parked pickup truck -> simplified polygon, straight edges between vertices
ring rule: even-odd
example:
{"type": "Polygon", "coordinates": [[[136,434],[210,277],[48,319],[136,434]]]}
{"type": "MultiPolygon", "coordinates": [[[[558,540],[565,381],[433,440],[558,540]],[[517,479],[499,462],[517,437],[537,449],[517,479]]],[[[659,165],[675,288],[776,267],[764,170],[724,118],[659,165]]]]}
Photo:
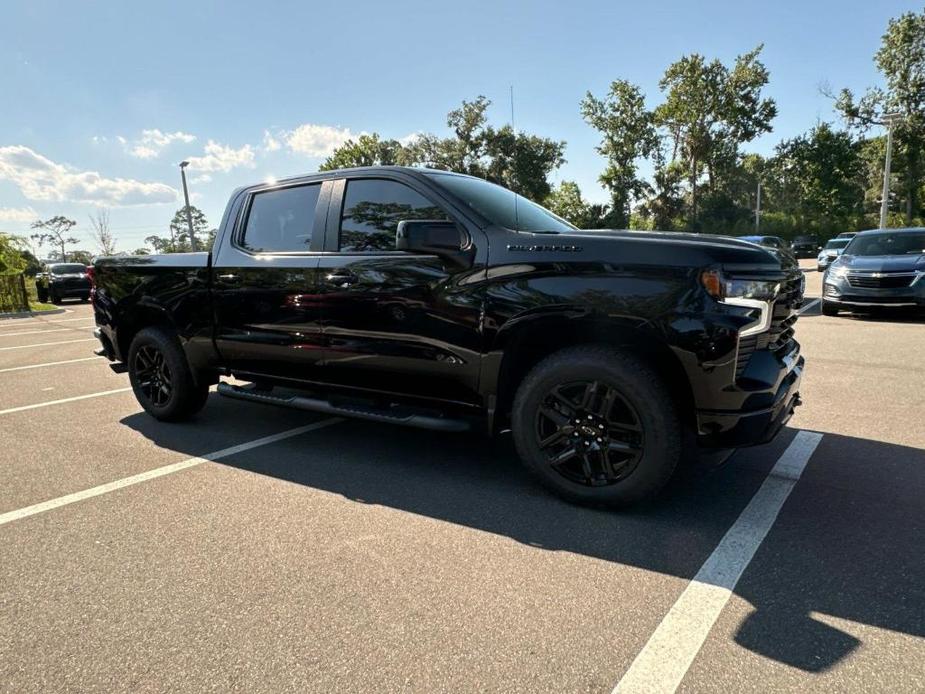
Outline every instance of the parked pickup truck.
{"type": "Polygon", "coordinates": [[[575,502],[617,506],[651,497],[667,482],[685,451],[758,445],[773,438],[798,405],[803,359],[793,335],[804,277],[789,255],[730,238],[677,233],[579,230],[543,208],[503,188],[474,177],[416,168],[376,167],[329,172],[243,188],[233,193],[210,252],[97,260],[94,303],[102,354],[127,370],[139,403],[155,418],[169,422],[188,418],[205,405],[210,385],[229,375],[252,385],[219,384],[218,393],[232,398],[451,432],[480,429],[491,434],[510,431],[523,462],[550,489],[575,502]]]}

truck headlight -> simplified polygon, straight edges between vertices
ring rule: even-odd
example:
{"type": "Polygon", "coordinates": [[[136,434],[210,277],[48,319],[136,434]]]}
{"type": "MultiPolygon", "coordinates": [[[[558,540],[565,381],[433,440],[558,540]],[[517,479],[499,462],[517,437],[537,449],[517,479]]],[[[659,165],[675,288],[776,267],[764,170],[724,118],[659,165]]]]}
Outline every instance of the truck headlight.
{"type": "Polygon", "coordinates": [[[759,312],[754,321],[739,331],[739,336],[743,337],[764,332],[770,327],[773,304],[777,297],[780,289],[780,281],[749,278],[739,278],[727,276],[718,270],[708,270],[701,273],[701,282],[708,294],[721,303],[755,309],[759,312]]]}
{"type": "Polygon", "coordinates": [[[743,299],[773,302],[779,293],[780,285],[779,281],[729,277],[717,270],[706,270],[701,275],[701,282],[708,293],[716,300],[727,303],[732,303],[729,299],[743,299]]]}

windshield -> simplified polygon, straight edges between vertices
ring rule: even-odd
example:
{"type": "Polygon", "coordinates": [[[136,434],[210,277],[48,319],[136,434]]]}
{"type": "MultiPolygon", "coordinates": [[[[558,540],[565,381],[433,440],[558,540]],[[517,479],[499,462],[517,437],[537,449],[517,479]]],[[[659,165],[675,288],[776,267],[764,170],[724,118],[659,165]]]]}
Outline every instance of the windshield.
{"type": "Polygon", "coordinates": [[[844,253],[856,256],[881,256],[890,255],[925,254],[925,231],[913,233],[905,232],[895,233],[886,232],[867,235],[860,235],[853,238],[844,253]]]}
{"type": "Polygon", "coordinates": [[[86,273],[87,269],[85,265],[79,264],[58,264],[50,267],[50,271],[54,274],[67,274],[86,273]]]}
{"type": "Polygon", "coordinates": [[[487,219],[492,224],[519,231],[565,233],[577,230],[575,227],[546,209],[507,189],[478,178],[447,173],[427,173],[426,175],[469,207],[487,219]]]}
{"type": "Polygon", "coordinates": [[[827,242],[825,246],[825,250],[834,250],[841,249],[845,248],[850,241],[851,240],[846,238],[844,239],[833,239],[827,242]]]}

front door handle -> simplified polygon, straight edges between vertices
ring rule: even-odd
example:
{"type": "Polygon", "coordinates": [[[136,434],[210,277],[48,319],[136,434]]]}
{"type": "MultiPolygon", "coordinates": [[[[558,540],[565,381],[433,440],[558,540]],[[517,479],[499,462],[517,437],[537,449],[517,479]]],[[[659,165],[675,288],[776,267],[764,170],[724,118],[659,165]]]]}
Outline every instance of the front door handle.
{"type": "Polygon", "coordinates": [[[226,274],[220,274],[216,276],[216,279],[226,282],[232,283],[233,282],[237,282],[240,280],[240,276],[236,274],[232,273],[226,274]]]}

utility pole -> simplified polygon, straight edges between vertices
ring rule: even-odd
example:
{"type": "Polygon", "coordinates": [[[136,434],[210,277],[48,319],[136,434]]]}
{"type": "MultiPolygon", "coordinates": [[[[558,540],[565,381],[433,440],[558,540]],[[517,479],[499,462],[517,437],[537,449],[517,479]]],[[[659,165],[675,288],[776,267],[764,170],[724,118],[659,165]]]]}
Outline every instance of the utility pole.
{"type": "Polygon", "coordinates": [[[880,228],[883,229],[887,228],[887,220],[891,167],[892,139],[894,123],[901,119],[901,113],[892,113],[884,115],[883,122],[887,127],[887,144],[885,160],[880,219],[880,228]]]}
{"type": "Polygon", "coordinates": [[[760,229],[760,222],[761,200],[761,185],[760,180],[757,185],[756,209],[755,212],[755,229],[757,235],[760,229]]]}
{"type": "Polygon", "coordinates": [[[189,161],[184,161],[179,164],[181,172],[181,176],[185,202],[185,208],[188,224],[191,249],[194,251],[198,251],[198,245],[195,236],[193,225],[186,177],[185,172],[185,168],[189,165],[189,161]]]}

